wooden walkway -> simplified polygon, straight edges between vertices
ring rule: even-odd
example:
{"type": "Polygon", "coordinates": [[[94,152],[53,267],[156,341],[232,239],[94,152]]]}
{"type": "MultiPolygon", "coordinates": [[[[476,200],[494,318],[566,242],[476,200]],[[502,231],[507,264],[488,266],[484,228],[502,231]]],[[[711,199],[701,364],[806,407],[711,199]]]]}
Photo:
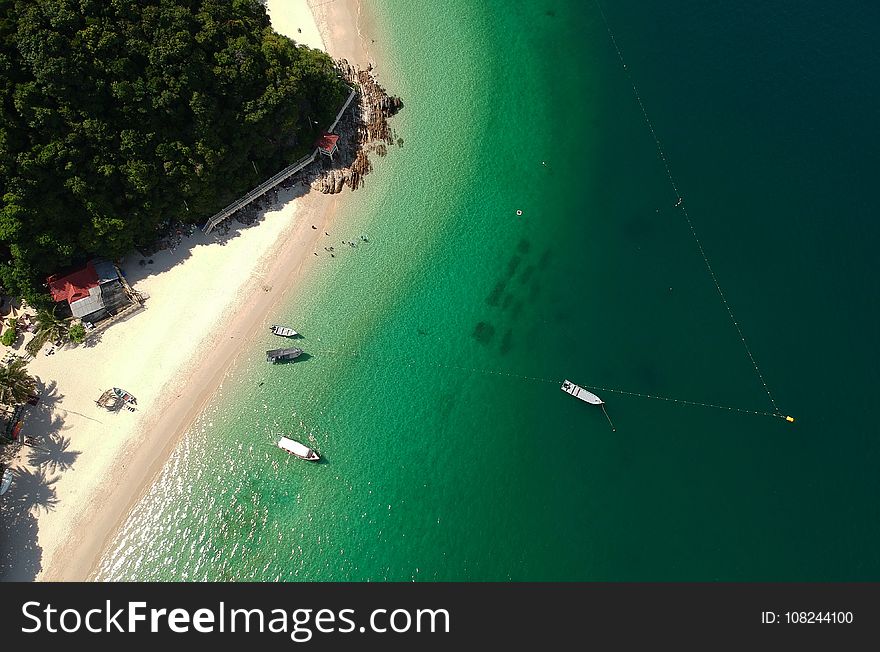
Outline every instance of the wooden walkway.
{"type": "Polygon", "coordinates": [[[342,116],[350,104],[356,93],[354,89],[352,89],[351,93],[342,107],[338,113],[334,121],[327,130],[327,131],[331,133],[333,132],[342,116]]]}
{"type": "MultiPolygon", "coordinates": [[[[211,217],[203,228],[204,233],[209,234],[220,223],[293,175],[314,161],[319,154],[319,149],[317,148],[309,155],[305,156],[281,171],[211,217]]],[[[332,132],[357,93],[353,88],[346,101],[338,113],[336,118],[327,131],[332,132]]]]}

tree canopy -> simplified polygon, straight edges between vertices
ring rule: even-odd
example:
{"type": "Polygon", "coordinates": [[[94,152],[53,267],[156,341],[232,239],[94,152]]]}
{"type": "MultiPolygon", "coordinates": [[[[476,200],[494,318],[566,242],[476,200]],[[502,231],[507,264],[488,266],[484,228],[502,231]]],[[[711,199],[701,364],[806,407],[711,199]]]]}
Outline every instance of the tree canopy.
{"type": "Polygon", "coordinates": [[[21,358],[16,358],[7,365],[0,365],[0,403],[7,405],[12,405],[25,402],[36,390],[36,380],[26,372],[26,362],[21,358]]]}
{"type": "Polygon", "coordinates": [[[264,6],[254,0],[0,0],[0,282],[7,291],[32,300],[46,275],[95,255],[115,258],[154,238],[159,225],[176,219],[197,224],[310,149],[316,135],[314,123],[329,124],[348,92],[331,59],[323,52],[299,45],[272,31],[264,6]]]}

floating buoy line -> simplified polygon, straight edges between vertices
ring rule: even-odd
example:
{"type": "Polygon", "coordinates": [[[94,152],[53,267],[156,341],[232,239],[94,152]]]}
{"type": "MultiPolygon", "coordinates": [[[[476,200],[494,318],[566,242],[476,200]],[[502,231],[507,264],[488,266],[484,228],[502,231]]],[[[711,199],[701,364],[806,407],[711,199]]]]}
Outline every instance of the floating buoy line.
{"type": "MultiPolygon", "coordinates": [[[[632,391],[608,387],[583,384],[582,387],[592,390],[640,398],[650,399],[675,404],[713,409],[752,415],[778,418],[794,423],[794,418],[780,413],[709,403],[632,391]]],[[[562,384],[564,380],[475,367],[412,359],[402,359],[398,361],[401,366],[429,366],[477,374],[504,377],[525,381],[536,382],[558,385],[562,384]]],[[[366,354],[362,352],[341,350],[320,350],[318,353],[356,358],[374,359],[383,357],[373,354],[366,354]]],[[[603,405],[602,409],[612,428],[615,428],[603,405]]]]}
{"type": "MultiPolygon", "coordinates": [[[[709,275],[724,307],[740,339],[744,349],[772,407],[772,411],[758,410],[710,403],[601,386],[582,384],[582,388],[632,397],[660,401],[685,406],[690,406],[758,416],[778,418],[790,423],[794,422],[795,418],[781,412],[729,303],[698,235],[670,166],[669,160],[651,120],[634,79],[627,67],[620,48],[599,0],[594,0],[599,11],[615,51],[626,75],[645,122],[655,143],[657,151],[676,199],[673,207],[680,210],[685,219],[709,275]]],[[[431,366],[477,374],[504,377],[525,381],[546,383],[558,385],[568,381],[528,375],[511,372],[414,359],[402,359],[397,362],[404,366],[431,366]]],[[[358,358],[371,358],[382,357],[357,351],[335,350],[325,350],[320,353],[358,358]]],[[[599,404],[612,429],[616,430],[605,408],[604,401],[599,404]]],[[[517,208],[516,215],[522,217],[523,211],[517,208]]]]}
{"type": "Polygon", "coordinates": [[[629,82],[646,124],[654,140],[660,160],[663,164],[668,179],[677,199],[674,207],[679,209],[684,217],[708,272],[757,376],[766,394],[773,409],[773,413],[762,413],[781,418],[789,422],[794,422],[794,418],[783,414],[780,410],[759,367],[756,359],[725,295],[715,272],[711,264],[686,207],[683,203],[683,197],[672,173],[670,164],[658,135],[653,125],[634,79],[625,62],[622,52],[602,6],[599,0],[594,0],[599,11],[615,51],[629,82]]]}
{"type": "Polygon", "coordinates": [[[694,401],[644,393],[634,392],[613,388],[597,386],[584,385],[586,388],[598,391],[668,402],[678,404],[708,408],[761,416],[780,418],[793,423],[795,418],[775,412],[763,411],[694,401]]]}

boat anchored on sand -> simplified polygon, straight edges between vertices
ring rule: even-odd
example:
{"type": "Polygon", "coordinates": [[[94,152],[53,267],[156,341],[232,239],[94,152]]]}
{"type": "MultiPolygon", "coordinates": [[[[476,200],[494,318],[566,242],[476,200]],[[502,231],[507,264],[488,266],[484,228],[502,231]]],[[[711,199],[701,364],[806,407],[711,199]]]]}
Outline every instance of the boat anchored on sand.
{"type": "Polygon", "coordinates": [[[294,348],[289,348],[275,349],[266,351],[267,361],[274,364],[280,362],[292,360],[303,354],[303,350],[298,348],[292,347],[294,348]]]}
{"type": "Polygon", "coordinates": [[[273,334],[284,337],[293,338],[299,335],[295,330],[287,326],[275,325],[270,326],[270,330],[273,334]]]}
{"type": "Polygon", "coordinates": [[[135,397],[128,392],[124,390],[114,386],[113,390],[114,394],[127,404],[133,405],[137,405],[137,401],[135,397]]]}
{"type": "Polygon", "coordinates": [[[295,456],[308,461],[319,461],[320,457],[318,453],[312,449],[298,442],[287,437],[282,436],[277,443],[278,447],[295,456]]]}
{"type": "Polygon", "coordinates": [[[591,405],[599,405],[606,417],[613,431],[617,431],[606,411],[604,401],[595,394],[576,384],[568,380],[564,380],[561,387],[563,391],[591,405]]]}
{"type": "Polygon", "coordinates": [[[100,407],[112,412],[116,411],[124,407],[129,411],[135,411],[137,403],[136,398],[126,391],[120,388],[115,387],[105,391],[94,403],[100,407]]]}

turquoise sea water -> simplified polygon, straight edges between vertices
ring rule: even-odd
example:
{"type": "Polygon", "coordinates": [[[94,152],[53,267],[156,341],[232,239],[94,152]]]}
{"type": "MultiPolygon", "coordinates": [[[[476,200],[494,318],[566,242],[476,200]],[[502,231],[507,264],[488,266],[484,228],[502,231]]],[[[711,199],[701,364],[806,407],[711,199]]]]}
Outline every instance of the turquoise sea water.
{"type": "Polygon", "coordinates": [[[253,342],[120,533],[98,576],[106,580],[877,580],[880,576],[877,430],[871,410],[877,383],[876,213],[878,60],[870,35],[880,16],[870,3],[764,2],[607,2],[602,5],[628,66],[623,70],[596,3],[555,1],[415,3],[384,0],[373,5],[382,82],[407,104],[392,124],[405,144],[391,151],[336,220],[337,258],[318,258],[309,280],[271,320],[296,326],[310,358],[292,365],[267,366],[261,352],[277,343],[268,334],[253,342]],[[764,411],[773,409],[706,269],[629,82],[635,82],[709,259],[777,404],[797,422],[600,391],[617,428],[613,433],[601,412],[560,392],[561,381],[764,411]],[[272,444],[284,432],[315,443],[327,462],[314,466],[286,456],[272,444]],[[341,245],[362,234],[371,240],[353,249],[341,245]]]}

